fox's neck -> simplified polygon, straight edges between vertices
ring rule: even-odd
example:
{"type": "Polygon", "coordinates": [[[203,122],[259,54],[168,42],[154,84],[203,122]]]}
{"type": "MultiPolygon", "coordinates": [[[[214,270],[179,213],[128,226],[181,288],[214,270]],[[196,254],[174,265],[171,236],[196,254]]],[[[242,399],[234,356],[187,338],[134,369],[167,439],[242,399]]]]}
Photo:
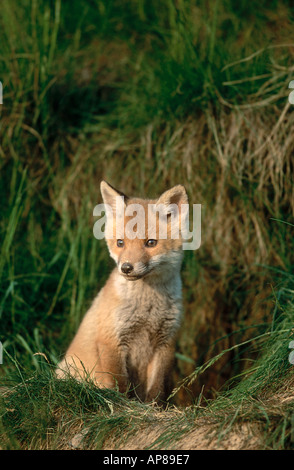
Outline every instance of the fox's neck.
{"type": "Polygon", "coordinates": [[[152,296],[152,291],[168,293],[169,294],[176,297],[181,297],[181,287],[180,266],[179,269],[174,269],[170,272],[164,273],[164,275],[160,274],[145,277],[134,281],[128,280],[121,275],[116,268],[114,275],[115,282],[120,297],[129,298],[133,295],[137,295],[139,291],[140,292],[149,292],[152,296]]]}

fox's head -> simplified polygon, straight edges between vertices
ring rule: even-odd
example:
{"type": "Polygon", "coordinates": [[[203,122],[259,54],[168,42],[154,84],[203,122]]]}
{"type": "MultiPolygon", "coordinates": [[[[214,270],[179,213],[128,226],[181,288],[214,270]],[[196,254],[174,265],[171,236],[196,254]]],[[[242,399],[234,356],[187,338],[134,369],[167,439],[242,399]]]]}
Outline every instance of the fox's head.
{"type": "Polygon", "coordinates": [[[149,276],[170,276],[180,267],[182,256],[181,216],[189,203],[185,189],[182,185],[178,185],[166,191],[157,200],[149,200],[137,198],[130,198],[102,180],[101,185],[101,191],[106,210],[106,224],[105,235],[110,254],[117,264],[119,273],[128,280],[135,280],[149,276]]]}

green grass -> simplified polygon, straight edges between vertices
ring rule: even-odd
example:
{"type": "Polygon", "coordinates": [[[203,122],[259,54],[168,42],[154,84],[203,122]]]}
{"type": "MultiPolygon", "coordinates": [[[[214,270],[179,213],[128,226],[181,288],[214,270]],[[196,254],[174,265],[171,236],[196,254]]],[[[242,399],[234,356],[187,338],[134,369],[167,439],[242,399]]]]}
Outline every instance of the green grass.
{"type": "MultiPolygon", "coordinates": [[[[12,358],[10,358],[16,365],[17,373],[6,382],[6,387],[1,390],[1,411],[2,449],[22,448],[31,449],[65,449],[75,447],[89,449],[101,449],[110,442],[113,448],[125,447],[140,432],[140,448],[161,449],[176,449],[179,444],[186,444],[187,448],[193,447],[193,438],[190,433],[199,433],[204,425],[210,427],[210,437],[205,439],[208,447],[213,440],[215,449],[237,434],[241,442],[239,446],[244,448],[244,437],[240,431],[240,426],[250,423],[254,430],[254,437],[260,439],[255,448],[262,449],[293,449],[293,424],[294,406],[292,393],[294,376],[293,367],[289,361],[289,342],[294,338],[293,325],[293,317],[294,307],[292,303],[280,313],[278,323],[272,329],[257,337],[253,337],[250,341],[259,352],[259,357],[238,383],[230,386],[229,390],[220,392],[217,398],[207,401],[205,406],[201,395],[193,406],[182,410],[171,407],[164,411],[128,398],[114,390],[99,390],[91,381],[80,383],[73,379],[59,380],[54,377],[54,369],[45,356],[41,355],[35,356],[38,372],[28,375],[26,370],[12,358]]],[[[214,362],[221,358],[218,354],[210,363],[195,371],[192,377],[187,378],[191,381],[206,368],[213,367],[214,362]]]]}
{"type": "MultiPolygon", "coordinates": [[[[100,446],[112,430],[121,434],[124,429],[127,418],[123,419],[124,408],[131,408],[126,399],[114,391],[108,390],[100,391],[92,384],[81,384],[74,380],[57,380],[51,370],[48,368],[26,379],[21,373],[22,382],[17,384],[5,398],[5,411],[2,417],[2,431],[8,430],[7,441],[2,443],[8,448],[25,448],[36,449],[70,447],[70,441],[81,430],[90,427],[92,433],[94,424],[100,430],[96,436],[96,446],[100,446]],[[68,432],[68,436],[64,435],[68,432]]],[[[140,408],[139,403],[132,404],[134,410],[140,408]]]]}
{"type": "MultiPolygon", "coordinates": [[[[293,77],[293,8],[290,2],[179,1],[165,0],[160,2],[140,0],[126,2],[97,0],[84,2],[4,1],[1,5],[0,32],[0,79],[3,84],[3,105],[0,110],[0,165],[1,173],[0,338],[6,350],[0,372],[3,381],[16,373],[21,393],[8,399],[17,400],[18,418],[15,437],[11,437],[9,420],[5,416],[3,427],[8,429],[10,447],[27,445],[46,447],[44,435],[39,442],[29,431],[30,415],[22,416],[21,399],[25,405],[36,387],[36,399],[58,436],[65,429],[53,415],[63,407],[68,392],[45,411],[36,382],[42,378],[46,398],[52,388],[65,387],[52,378],[37,353],[45,354],[52,368],[61,357],[94,296],[103,285],[112,267],[105,244],[93,237],[93,208],[100,201],[99,182],[105,179],[124,192],[144,196],[156,196],[173,184],[184,183],[191,203],[202,203],[202,246],[197,252],[186,252],[183,267],[183,284],[185,315],[177,346],[177,363],[174,373],[175,388],[182,384],[174,398],[178,406],[197,404],[200,396],[207,401],[231,383],[229,398],[234,409],[228,419],[233,424],[242,414],[234,397],[244,387],[251,393],[255,379],[258,388],[266,376],[270,383],[278,372],[287,376],[286,334],[272,367],[265,361],[262,369],[257,362],[270,343],[281,338],[280,327],[289,331],[294,311],[287,305],[293,301],[293,131],[294,113],[288,102],[288,84],[293,77]]],[[[271,446],[289,447],[289,413],[276,424],[283,437],[272,440],[271,446]]],[[[196,406],[191,415],[181,414],[183,429],[191,429],[196,406]]],[[[69,393],[77,394],[76,406],[87,387],[71,384],[69,393]]],[[[91,399],[96,405],[100,392],[91,388],[91,399]]],[[[83,412],[74,411],[77,429],[83,412]]],[[[112,419],[123,419],[118,412],[112,419]]],[[[37,405],[29,401],[28,410],[37,405]]],[[[121,399],[114,393],[113,402],[121,399]]],[[[128,419],[121,424],[128,427],[128,419]]]]}

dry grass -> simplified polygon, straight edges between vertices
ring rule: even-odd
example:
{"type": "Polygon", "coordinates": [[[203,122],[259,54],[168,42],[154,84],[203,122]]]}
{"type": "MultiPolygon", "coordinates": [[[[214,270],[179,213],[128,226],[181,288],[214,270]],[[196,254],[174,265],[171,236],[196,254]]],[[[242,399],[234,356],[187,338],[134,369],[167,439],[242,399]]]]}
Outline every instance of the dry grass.
{"type": "MultiPolygon", "coordinates": [[[[293,160],[294,144],[291,134],[294,123],[294,114],[287,103],[282,109],[273,106],[271,115],[262,110],[244,109],[222,109],[216,117],[210,109],[196,120],[192,119],[158,130],[150,127],[131,143],[118,139],[116,131],[105,131],[99,134],[97,141],[71,142],[72,164],[56,178],[55,188],[50,194],[50,202],[62,217],[72,208],[72,217],[77,217],[85,199],[89,210],[100,200],[97,188],[102,177],[128,194],[140,194],[142,187],[145,195],[155,196],[171,184],[185,183],[191,203],[202,203],[202,244],[200,250],[194,253],[188,253],[183,275],[184,281],[185,317],[179,341],[179,351],[199,363],[235,343],[237,337],[233,333],[243,328],[238,338],[249,338],[253,330],[245,331],[245,327],[270,323],[273,303],[269,301],[274,283],[272,270],[266,268],[271,266],[282,271],[291,263],[291,254],[287,247],[291,246],[292,232],[285,230],[283,224],[273,219],[291,220],[294,213],[293,172],[293,160]],[[88,178],[89,166],[93,172],[92,179],[98,183],[89,189],[88,178]],[[224,339],[215,345],[215,340],[224,339]]],[[[225,357],[196,387],[195,394],[200,393],[202,386],[218,388],[232,373],[225,367],[229,357],[225,357]]],[[[194,365],[181,362],[181,370],[177,372],[175,379],[191,372],[194,365]]]]}

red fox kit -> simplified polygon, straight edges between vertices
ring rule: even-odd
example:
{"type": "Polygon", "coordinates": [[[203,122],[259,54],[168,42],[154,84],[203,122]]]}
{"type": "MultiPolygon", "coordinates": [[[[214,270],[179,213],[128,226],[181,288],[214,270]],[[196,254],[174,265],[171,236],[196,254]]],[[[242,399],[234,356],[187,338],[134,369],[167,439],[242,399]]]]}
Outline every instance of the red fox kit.
{"type": "Polygon", "coordinates": [[[174,351],[175,337],[180,324],[182,313],[182,300],[180,271],[182,259],[182,236],[173,237],[174,229],[179,228],[179,222],[172,217],[172,207],[177,209],[181,214],[181,206],[188,203],[186,192],[183,186],[178,185],[165,192],[156,200],[149,200],[127,197],[102,180],[101,191],[107,214],[105,235],[110,254],[116,265],[107,282],[95,299],[83,320],[58,369],[58,375],[62,377],[66,371],[80,378],[86,375],[91,375],[99,387],[113,388],[117,386],[122,393],[129,390],[143,401],[160,400],[165,399],[169,391],[168,386],[174,359],[174,351]],[[163,206],[165,215],[165,237],[160,238],[159,231],[161,218],[157,210],[163,206]],[[131,218],[128,211],[134,204],[136,208],[136,219],[131,218]],[[118,200],[122,209],[119,218],[117,207],[118,200]],[[128,224],[134,229],[137,236],[133,236],[134,231],[126,230],[128,224]],[[116,217],[109,217],[111,210],[116,217]]]}

